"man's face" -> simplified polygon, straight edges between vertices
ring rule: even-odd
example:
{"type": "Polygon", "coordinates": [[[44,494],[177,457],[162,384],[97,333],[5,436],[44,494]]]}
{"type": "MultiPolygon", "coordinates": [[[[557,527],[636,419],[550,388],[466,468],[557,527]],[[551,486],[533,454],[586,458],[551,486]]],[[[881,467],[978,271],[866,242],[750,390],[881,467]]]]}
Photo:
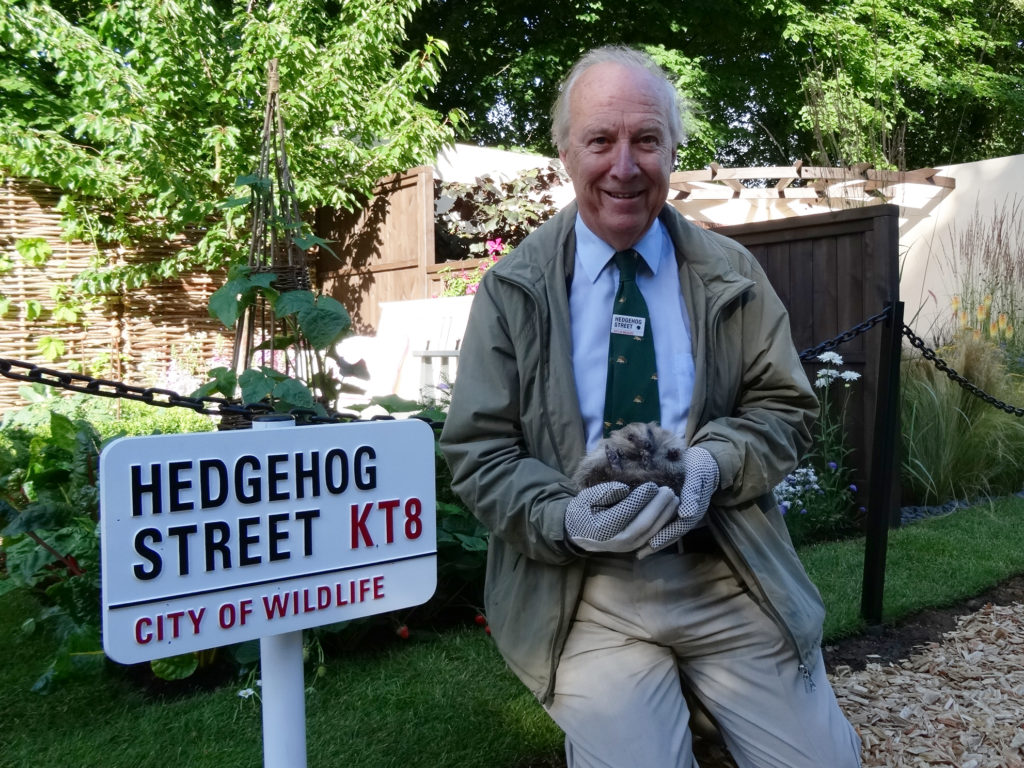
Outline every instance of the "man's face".
{"type": "Polygon", "coordinates": [[[658,215],[667,197],[669,176],[675,161],[675,147],[671,146],[667,106],[661,97],[653,75],[636,68],[606,62],[589,67],[577,80],[570,95],[568,145],[559,155],[572,180],[581,216],[588,228],[618,251],[636,244],[658,215]]]}

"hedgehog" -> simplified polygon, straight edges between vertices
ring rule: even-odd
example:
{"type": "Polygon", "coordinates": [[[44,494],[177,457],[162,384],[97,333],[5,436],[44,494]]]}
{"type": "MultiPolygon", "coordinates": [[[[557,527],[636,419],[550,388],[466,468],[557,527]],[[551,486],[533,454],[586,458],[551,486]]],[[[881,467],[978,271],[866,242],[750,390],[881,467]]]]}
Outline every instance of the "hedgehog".
{"type": "Polygon", "coordinates": [[[580,490],[605,482],[618,481],[634,488],[648,481],[671,488],[676,494],[680,493],[684,478],[683,456],[686,446],[682,438],[653,422],[648,424],[636,422],[625,425],[599,442],[594,449],[582,458],[573,475],[573,481],[580,490]]]}

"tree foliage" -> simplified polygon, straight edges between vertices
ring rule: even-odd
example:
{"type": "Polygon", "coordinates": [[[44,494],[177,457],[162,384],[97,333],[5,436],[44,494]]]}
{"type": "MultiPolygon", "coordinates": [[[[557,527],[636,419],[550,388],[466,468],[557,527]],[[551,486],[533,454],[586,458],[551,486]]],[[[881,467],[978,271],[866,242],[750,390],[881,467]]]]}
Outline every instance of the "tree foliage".
{"type": "Polygon", "coordinates": [[[107,4],[88,0],[0,0],[0,171],[39,180],[65,191],[60,207],[67,235],[97,244],[96,270],[80,279],[80,286],[98,292],[130,287],[196,267],[210,268],[236,258],[244,246],[240,208],[222,202],[239,194],[233,190],[236,177],[254,169],[258,157],[269,59],[279,59],[281,108],[287,123],[289,162],[299,198],[307,211],[317,204],[350,208],[369,194],[376,179],[430,159],[451,137],[455,113],[443,118],[423,103],[439,79],[446,44],[427,38],[416,49],[405,49],[405,26],[420,0],[121,0],[107,4]],[[149,238],[167,239],[185,233],[192,244],[176,257],[156,265],[112,268],[103,254],[108,244],[126,245],[149,238]]]}
{"type": "Polygon", "coordinates": [[[918,167],[973,160],[1019,152],[1024,146],[1024,5],[1003,0],[933,0],[929,2],[846,0],[831,5],[825,14],[795,3],[785,10],[790,20],[784,34],[787,40],[809,52],[802,64],[804,102],[799,124],[813,132],[816,144],[812,155],[823,164],[864,161],[896,168],[918,167]]]}
{"type": "Polygon", "coordinates": [[[713,159],[726,165],[777,165],[802,160],[826,164],[868,162],[895,167],[915,167],[968,161],[1024,151],[1024,4],[1019,0],[766,0],[694,0],[684,3],[654,0],[639,7],[593,0],[553,3],[536,0],[428,0],[413,18],[409,31],[414,40],[429,35],[460,42],[430,102],[439,109],[465,109],[469,139],[482,144],[519,145],[550,154],[548,111],[562,75],[583,51],[600,43],[621,43],[646,48],[675,76],[698,109],[692,139],[681,154],[680,166],[698,167],[713,159]]]}

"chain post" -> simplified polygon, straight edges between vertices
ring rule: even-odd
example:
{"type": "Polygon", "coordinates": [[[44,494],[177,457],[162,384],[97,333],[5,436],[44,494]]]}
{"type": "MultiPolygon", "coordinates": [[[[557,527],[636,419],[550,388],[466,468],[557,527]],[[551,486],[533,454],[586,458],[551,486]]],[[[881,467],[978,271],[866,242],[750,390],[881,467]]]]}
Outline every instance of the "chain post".
{"type": "Polygon", "coordinates": [[[888,531],[893,521],[894,478],[896,471],[896,448],[899,437],[900,370],[904,304],[898,301],[889,305],[879,352],[879,378],[875,405],[874,440],[868,505],[863,573],[861,611],[862,617],[871,625],[881,624],[882,615],[888,531]]]}

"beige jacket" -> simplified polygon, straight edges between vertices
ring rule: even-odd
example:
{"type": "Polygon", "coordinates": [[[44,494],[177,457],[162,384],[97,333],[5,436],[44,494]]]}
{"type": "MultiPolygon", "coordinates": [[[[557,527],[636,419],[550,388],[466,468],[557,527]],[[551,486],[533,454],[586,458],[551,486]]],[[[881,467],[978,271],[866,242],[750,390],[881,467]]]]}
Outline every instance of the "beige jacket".
{"type": "MultiPolygon", "coordinates": [[[[567,288],[574,262],[576,205],[571,205],[536,231],[485,275],[471,309],[450,409],[441,437],[441,447],[453,473],[453,488],[490,531],[485,604],[493,636],[507,663],[543,703],[550,699],[557,663],[580,595],[587,559],[572,553],[564,542],[564,512],[574,493],[569,477],[585,449],[584,428],[574,385],[567,288]]],[[[796,466],[810,442],[810,428],[819,406],[792,345],[787,313],[753,256],[736,242],[691,225],[668,204],[660,214],[675,247],[681,286],[689,313],[696,375],[686,439],[710,451],[720,467],[720,481],[707,520],[723,551],[766,611],[777,621],[797,649],[802,665],[812,665],[821,640],[824,606],[795,553],[770,490],[796,466]]]]}

